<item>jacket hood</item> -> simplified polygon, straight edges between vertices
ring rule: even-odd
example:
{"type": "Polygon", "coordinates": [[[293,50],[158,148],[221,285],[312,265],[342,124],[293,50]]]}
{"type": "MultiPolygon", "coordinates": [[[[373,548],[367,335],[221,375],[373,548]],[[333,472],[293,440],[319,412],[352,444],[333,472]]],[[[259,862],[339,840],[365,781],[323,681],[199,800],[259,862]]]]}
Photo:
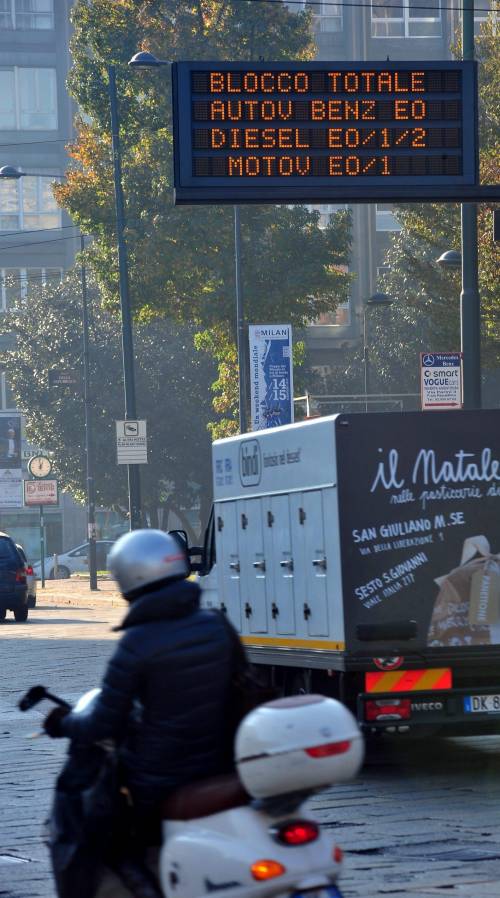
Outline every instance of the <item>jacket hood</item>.
{"type": "Polygon", "coordinates": [[[145,595],[134,600],[129,610],[121,624],[114,630],[124,630],[131,627],[158,620],[176,619],[190,615],[199,608],[201,590],[197,583],[183,580],[165,586],[161,586],[156,590],[149,592],[145,595]]]}

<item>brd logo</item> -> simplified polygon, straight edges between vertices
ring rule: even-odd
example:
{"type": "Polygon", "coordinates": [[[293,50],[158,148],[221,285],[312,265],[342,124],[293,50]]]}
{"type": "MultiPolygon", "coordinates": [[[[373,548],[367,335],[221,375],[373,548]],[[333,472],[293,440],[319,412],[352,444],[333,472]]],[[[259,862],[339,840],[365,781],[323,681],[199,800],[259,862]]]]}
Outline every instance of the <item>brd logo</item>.
{"type": "Polygon", "coordinates": [[[262,468],[260,446],[256,439],[243,441],[240,446],[240,479],[243,486],[257,486],[260,482],[262,468]]]}

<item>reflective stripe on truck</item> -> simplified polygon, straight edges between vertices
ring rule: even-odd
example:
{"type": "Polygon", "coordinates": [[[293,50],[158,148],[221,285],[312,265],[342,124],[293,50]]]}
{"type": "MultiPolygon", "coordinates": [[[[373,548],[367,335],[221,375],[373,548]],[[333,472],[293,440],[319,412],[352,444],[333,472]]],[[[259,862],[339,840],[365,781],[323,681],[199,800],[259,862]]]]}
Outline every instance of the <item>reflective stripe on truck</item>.
{"type": "Polygon", "coordinates": [[[365,673],[365,692],[372,693],[405,692],[452,689],[452,672],[450,668],[437,668],[435,669],[407,670],[372,672],[365,673]]]}

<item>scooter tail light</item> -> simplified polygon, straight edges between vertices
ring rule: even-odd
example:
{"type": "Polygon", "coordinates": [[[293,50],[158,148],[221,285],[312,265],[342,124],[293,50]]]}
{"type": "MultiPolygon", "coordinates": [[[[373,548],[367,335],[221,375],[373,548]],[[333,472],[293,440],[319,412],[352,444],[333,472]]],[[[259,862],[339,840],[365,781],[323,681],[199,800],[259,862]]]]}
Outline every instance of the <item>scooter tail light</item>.
{"type": "Polygon", "coordinates": [[[253,878],[258,881],[265,881],[282,875],[286,872],[286,868],[280,863],[276,861],[268,859],[263,859],[255,862],[251,865],[250,870],[253,878]]]}
{"type": "Polygon", "coordinates": [[[385,698],[387,699],[369,700],[365,702],[365,720],[369,721],[386,720],[408,720],[411,716],[411,699],[397,699],[385,698]]]}
{"type": "Polygon", "coordinates": [[[282,844],[293,846],[300,846],[315,841],[319,836],[319,827],[316,823],[305,820],[294,820],[276,827],[271,827],[271,833],[276,840],[282,844]]]}
{"type": "Polygon", "coordinates": [[[333,848],[332,853],[332,857],[335,863],[338,864],[342,863],[344,855],[344,854],[343,850],[338,846],[336,844],[333,848]]]}
{"type": "Polygon", "coordinates": [[[306,754],[314,758],[322,758],[342,754],[348,751],[351,745],[351,740],[338,741],[340,742],[329,743],[305,749],[306,754]]]}

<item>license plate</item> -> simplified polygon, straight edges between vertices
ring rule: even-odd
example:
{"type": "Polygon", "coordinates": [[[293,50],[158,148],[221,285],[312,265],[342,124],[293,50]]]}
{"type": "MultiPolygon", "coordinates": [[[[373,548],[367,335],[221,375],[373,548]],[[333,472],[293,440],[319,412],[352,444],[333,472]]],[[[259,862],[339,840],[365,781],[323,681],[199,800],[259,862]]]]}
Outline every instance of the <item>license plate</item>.
{"type": "Polygon", "coordinates": [[[327,887],[322,887],[314,889],[309,889],[292,893],[291,898],[344,898],[337,886],[329,886],[327,887]]]}
{"type": "Polygon", "coordinates": [[[496,694],[494,695],[473,695],[464,697],[464,711],[471,713],[500,713],[500,694],[496,694]]]}

